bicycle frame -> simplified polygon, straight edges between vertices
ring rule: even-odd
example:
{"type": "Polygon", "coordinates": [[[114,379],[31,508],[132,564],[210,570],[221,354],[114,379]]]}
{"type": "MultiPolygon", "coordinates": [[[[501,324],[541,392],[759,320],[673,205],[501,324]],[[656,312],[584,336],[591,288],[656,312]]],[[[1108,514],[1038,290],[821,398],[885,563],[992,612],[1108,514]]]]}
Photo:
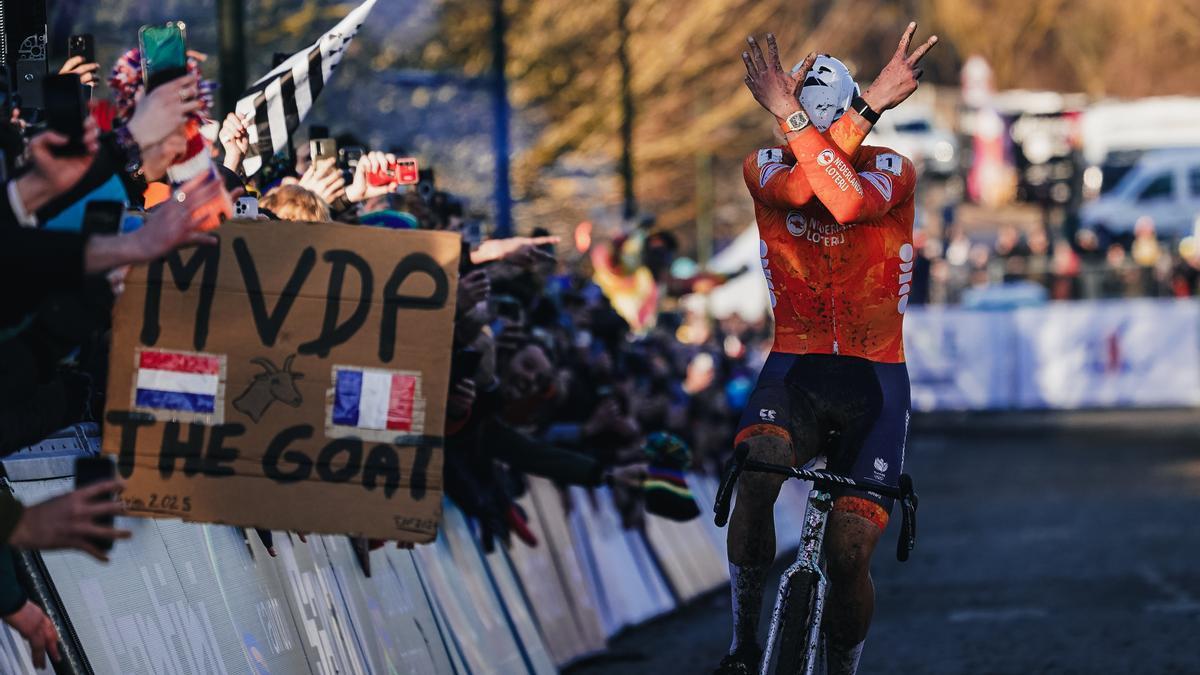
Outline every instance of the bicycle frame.
{"type": "MultiPolygon", "coordinates": [[[[742,471],[764,472],[812,482],[813,487],[809,494],[797,559],[783,574],[770,626],[766,648],[760,663],[760,675],[769,675],[772,670],[772,658],[783,658],[786,654],[774,654],[780,635],[792,599],[793,583],[798,577],[807,577],[812,580],[813,587],[806,619],[806,635],[803,647],[804,675],[813,675],[820,652],[820,631],[829,579],[822,568],[823,544],[828,517],[833,505],[832,490],[835,486],[878,493],[898,500],[901,513],[901,526],[897,546],[897,560],[906,561],[915,545],[917,498],[910,476],[901,473],[897,487],[867,480],[856,480],[827,472],[766,463],[749,459],[749,446],[741,443],[736,449],[717,492],[714,508],[716,526],[722,527],[727,523],[735,485],[742,471]]],[[[792,667],[790,656],[786,667],[792,667]]]]}
{"type": "Polygon", "coordinates": [[[811,574],[815,580],[807,635],[804,649],[806,666],[803,675],[813,675],[820,645],[820,630],[828,585],[828,580],[821,563],[823,552],[823,541],[829,513],[832,508],[833,498],[828,491],[814,489],[810,491],[796,560],[782,575],[776,602],[773,610],[765,648],[760,667],[760,675],[769,675],[779,630],[791,595],[793,580],[802,573],[811,574]]]}

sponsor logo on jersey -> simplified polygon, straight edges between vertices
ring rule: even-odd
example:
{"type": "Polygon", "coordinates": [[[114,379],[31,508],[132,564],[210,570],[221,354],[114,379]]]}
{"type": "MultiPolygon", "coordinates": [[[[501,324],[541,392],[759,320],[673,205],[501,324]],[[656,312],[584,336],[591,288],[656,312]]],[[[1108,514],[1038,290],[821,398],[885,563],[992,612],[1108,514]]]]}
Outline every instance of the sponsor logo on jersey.
{"type": "Polygon", "coordinates": [[[830,149],[826,149],[817,155],[817,162],[819,166],[824,167],[828,166],[833,163],[836,158],[835,153],[830,149]]]}
{"type": "Polygon", "coordinates": [[[768,287],[771,306],[772,310],[776,307],[777,301],[777,294],[775,290],[768,259],[769,250],[765,240],[760,239],[760,258],[765,279],[768,287]]]}
{"type": "Polygon", "coordinates": [[[911,243],[904,243],[899,251],[899,256],[901,260],[900,268],[901,272],[898,278],[899,289],[898,293],[899,297],[897,308],[899,314],[903,315],[905,313],[909,299],[909,294],[911,290],[911,281],[913,277],[912,271],[914,264],[915,251],[911,243]]]}
{"type": "Polygon", "coordinates": [[[839,246],[846,242],[846,232],[853,227],[835,222],[825,223],[798,210],[792,210],[786,216],[785,223],[789,233],[798,238],[828,247],[839,246]]]}
{"type": "Polygon", "coordinates": [[[777,412],[775,410],[767,409],[760,409],[759,414],[761,420],[766,421],[772,422],[776,421],[777,416],[777,412]]]}

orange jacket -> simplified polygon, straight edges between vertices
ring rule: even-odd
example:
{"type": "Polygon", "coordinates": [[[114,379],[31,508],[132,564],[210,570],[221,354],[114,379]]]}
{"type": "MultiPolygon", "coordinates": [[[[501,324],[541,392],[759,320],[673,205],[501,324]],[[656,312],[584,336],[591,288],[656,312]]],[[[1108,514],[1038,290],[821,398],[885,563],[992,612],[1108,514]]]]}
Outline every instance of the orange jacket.
{"type": "Polygon", "coordinates": [[[912,244],[915,174],[913,162],[886,148],[862,146],[868,126],[853,110],[845,114],[824,135],[811,126],[789,140],[788,145],[758,150],[743,161],[744,178],[753,198],[761,240],[760,251],[776,323],[774,352],[840,354],[886,363],[904,362],[902,327],[916,255],[912,244]]]}

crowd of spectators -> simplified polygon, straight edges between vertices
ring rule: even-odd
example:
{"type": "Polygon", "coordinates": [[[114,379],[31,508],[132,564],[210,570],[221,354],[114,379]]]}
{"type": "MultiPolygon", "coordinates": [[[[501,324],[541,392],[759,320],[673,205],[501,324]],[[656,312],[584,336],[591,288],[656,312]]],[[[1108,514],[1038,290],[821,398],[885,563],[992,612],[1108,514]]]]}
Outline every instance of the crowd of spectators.
{"type": "Polygon", "coordinates": [[[1093,231],[1079,230],[1073,238],[1052,235],[1040,226],[1023,229],[1006,224],[987,234],[969,234],[962,228],[952,224],[937,235],[917,231],[918,261],[911,303],[958,304],[968,300],[975,294],[1005,284],[1025,284],[1040,287],[1049,300],[1107,299],[1141,297],[1188,297],[1200,294],[1200,246],[1193,236],[1170,242],[1159,238],[1152,220],[1144,217],[1136,225],[1133,236],[1126,241],[1102,241],[1093,231]]]}

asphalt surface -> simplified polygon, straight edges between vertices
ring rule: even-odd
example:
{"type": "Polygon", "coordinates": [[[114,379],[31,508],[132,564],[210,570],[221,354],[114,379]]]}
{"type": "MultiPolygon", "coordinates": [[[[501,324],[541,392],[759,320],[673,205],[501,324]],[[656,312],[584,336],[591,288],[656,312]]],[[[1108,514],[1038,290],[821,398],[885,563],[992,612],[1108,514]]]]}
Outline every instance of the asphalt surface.
{"type": "MultiPolygon", "coordinates": [[[[859,673],[878,673],[1200,673],[1200,412],[1086,414],[917,420],[906,466],[921,497],[917,548],[907,564],[894,560],[896,526],[889,529],[873,563],[878,607],[859,673]]],[[[715,593],[672,615],[615,637],[609,654],[568,670],[575,675],[710,672],[728,646],[730,617],[727,593],[715,593]]]]}

